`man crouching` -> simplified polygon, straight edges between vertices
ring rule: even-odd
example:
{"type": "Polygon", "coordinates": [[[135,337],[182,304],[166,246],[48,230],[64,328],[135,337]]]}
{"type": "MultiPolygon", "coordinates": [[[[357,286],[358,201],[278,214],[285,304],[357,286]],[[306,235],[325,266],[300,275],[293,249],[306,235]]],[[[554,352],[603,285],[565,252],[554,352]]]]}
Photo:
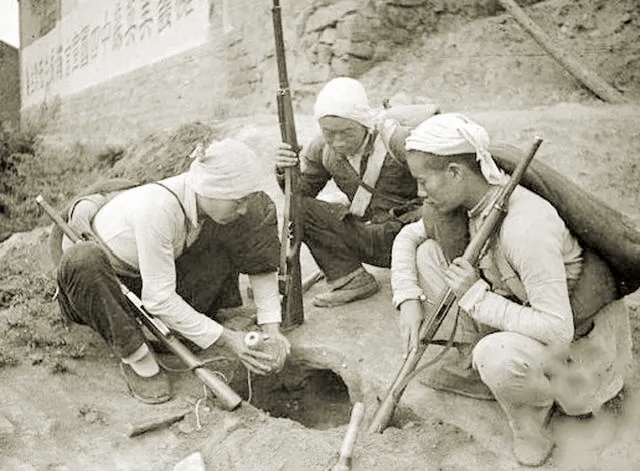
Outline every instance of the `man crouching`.
{"type": "Polygon", "coordinates": [[[545,426],[554,402],[567,415],[589,414],[619,393],[623,386],[623,364],[631,355],[627,310],[615,308],[616,286],[610,269],[596,254],[586,249],[567,227],[554,206],[537,194],[521,186],[516,187],[509,200],[504,221],[475,268],[460,255],[466,241],[478,231],[508,178],[496,164],[489,150],[489,136],[484,128],[460,114],[443,114],[428,119],[414,129],[406,141],[408,165],[418,184],[418,194],[426,199],[422,220],[404,227],[396,237],[392,252],[392,283],[394,304],[400,309],[400,326],[406,349],[417,348],[419,328],[425,313],[448,286],[458,298],[441,329],[455,332],[455,346],[423,383],[432,387],[477,398],[496,399],[506,415],[513,434],[513,451],[522,465],[537,466],[545,462],[555,444],[545,426]]]}
{"type": "Polygon", "coordinates": [[[226,138],[212,143],[204,150],[198,150],[187,172],[163,180],[118,191],[95,193],[76,199],[69,209],[68,217],[70,226],[89,240],[73,244],[64,237],[58,268],[59,301],[63,314],[72,321],[90,326],[101,335],[121,361],[122,374],[132,395],[145,403],[160,403],[171,399],[171,386],[168,375],[162,370],[135,319],[135,309],[120,290],[118,279],[140,297],[146,309],[173,330],[202,349],[224,347],[232,351],[249,370],[259,374],[268,374],[281,367],[284,360],[248,347],[244,341],[244,333],[225,328],[214,319],[217,309],[242,305],[238,284],[238,273],[248,274],[257,307],[257,321],[264,333],[282,343],[285,358],[290,349],[289,341],[280,333],[281,316],[277,280],[279,246],[275,205],[258,185],[262,181],[257,156],[246,144],[226,138]]]}

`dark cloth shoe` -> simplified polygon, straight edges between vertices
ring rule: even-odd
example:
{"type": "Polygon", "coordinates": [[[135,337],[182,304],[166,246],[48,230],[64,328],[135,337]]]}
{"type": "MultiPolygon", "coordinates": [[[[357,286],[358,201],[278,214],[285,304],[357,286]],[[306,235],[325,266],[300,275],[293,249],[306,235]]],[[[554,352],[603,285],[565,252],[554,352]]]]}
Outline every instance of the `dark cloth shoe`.
{"type": "MultiPolygon", "coordinates": [[[[332,307],[346,304],[350,302],[367,298],[373,295],[379,291],[379,286],[374,276],[362,269],[357,274],[346,283],[336,286],[335,282],[329,291],[316,295],[311,302],[318,307],[332,307]]],[[[332,286],[331,282],[328,286],[332,286]]]]}
{"type": "Polygon", "coordinates": [[[137,374],[130,365],[120,362],[121,370],[131,395],[142,402],[149,404],[157,404],[165,402],[171,399],[172,395],[171,390],[171,384],[167,373],[161,369],[156,375],[149,377],[142,377],[137,374]]]}

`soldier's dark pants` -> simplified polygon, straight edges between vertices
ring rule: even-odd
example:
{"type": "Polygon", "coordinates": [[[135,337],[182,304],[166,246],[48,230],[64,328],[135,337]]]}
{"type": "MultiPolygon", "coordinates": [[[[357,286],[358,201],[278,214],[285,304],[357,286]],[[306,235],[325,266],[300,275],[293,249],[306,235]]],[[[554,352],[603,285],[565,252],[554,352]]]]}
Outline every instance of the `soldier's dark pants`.
{"type": "MultiPolygon", "coordinates": [[[[277,271],[279,256],[279,245],[275,205],[263,192],[251,197],[247,214],[231,224],[219,225],[207,218],[197,239],[176,261],[176,291],[196,310],[213,318],[219,308],[240,306],[242,301],[238,285],[238,273],[257,274],[277,271]]],[[[134,318],[136,310],[120,290],[117,276],[105,252],[96,243],[80,242],[67,250],[63,255],[58,268],[59,302],[62,312],[69,320],[89,326],[98,332],[120,358],[130,356],[146,341],[134,318]]],[[[139,296],[141,291],[141,282],[139,278],[119,277],[121,281],[133,292],[139,296]]]]}
{"type": "Polygon", "coordinates": [[[380,223],[363,222],[347,212],[344,206],[304,196],[302,203],[304,218],[304,233],[303,240],[310,250],[316,262],[325,275],[329,282],[356,271],[363,263],[381,267],[390,267],[391,251],[393,240],[404,224],[395,219],[380,223]]]}

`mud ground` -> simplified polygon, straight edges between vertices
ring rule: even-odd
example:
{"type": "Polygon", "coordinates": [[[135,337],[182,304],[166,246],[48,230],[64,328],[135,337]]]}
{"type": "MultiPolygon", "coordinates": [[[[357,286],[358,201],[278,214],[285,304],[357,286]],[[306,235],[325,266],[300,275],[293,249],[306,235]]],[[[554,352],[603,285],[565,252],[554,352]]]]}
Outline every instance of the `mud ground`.
{"type": "MultiPolygon", "coordinates": [[[[384,288],[373,298],[330,310],[311,307],[310,298],[325,287],[321,281],[305,297],[305,324],[289,334],[294,351],[281,380],[267,381],[252,377],[252,403],[271,408],[271,415],[247,403],[234,412],[223,411],[206,395],[197,379],[189,373],[174,373],[176,398],[164,406],[144,406],[128,396],[115,360],[93,332],[75,325],[68,332],[58,320],[57,306],[50,300],[53,288],[52,269],[46,251],[47,227],[15,235],[0,246],[0,258],[8,276],[3,279],[3,293],[14,293],[1,312],[3,339],[2,351],[0,421],[1,470],[167,470],[197,450],[203,457],[207,470],[285,470],[328,469],[337,456],[352,402],[362,401],[371,415],[377,397],[383,394],[402,362],[395,313],[390,305],[389,270],[369,267],[384,288]],[[184,419],[173,425],[129,439],[127,425],[178,411],[188,411],[184,419]],[[334,373],[307,389],[318,377],[307,373],[328,370],[334,373]],[[325,395],[312,394],[331,377],[337,387],[325,389],[325,395]],[[280,396],[280,401],[264,398],[280,396]]],[[[640,149],[640,108],[633,106],[563,104],[522,111],[480,112],[471,114],[500,138],[525,146],[536,134],[545,138],[538,157],[603,198],[637,224],[639,220],[636,164],[640,149]]],[[[408,387],[392,425],[381,436],[361,433],[355,450],[353,470],[389,469],[504,470],[519,469],[512,458],[507,423],[494,402],[479,401],[431,390],[416,380],[408,387]]],[[[545,470],[636,470],[640,459],[638,448],[640,410],[640,370],[636,364],[623,398],[588,421],[558,416],[551,423],[558,445],[545,470]]],[[[253,144],[260,142],[266,154],[273,140],[273,116],[256,116],[250,121],[228,121],[226,131],[253,144]]],[[[249,297],[245,308],[223,312],[230,326],[250,328],[252,309],[249,297]]],[[[232,382],[246,400],[249,392],[244,372],[227,364],[213,365],[233,376],[232,382]]],[[[631,312],[636,356],[640,339],[638,323],[639,293],[627,297],[631,312]]],[[[298,125],[301,137],[314,133],[312,117],[299,116],[298,125]]],[[[315,264],[305,250],[302,263],[305,277],[315,270],[315,264]]],[[[272,178],[264,182],[279,206],[283,200],[272,178]]]]}
{"type": "MultiPolygon", "coordinates": [[[[309,299],[325,287],[321,281],[305,296],[305,324],[289,334],[294,349],[286,370],[276,379],[251,378],[251,391],[246,372],[228,360],[211,364],[225,374],[247,401],[236,411],[223,411],[190,372],[173,372],[175,399],[161,406],[145,406],[128,395],[116,361],[96,334],[80,326],[64,327],[54,301],[54,277],[46,246],[47,226],[13,236],[0,245],[0,471],[44,470],[49,471],[99,470],[137,471],[168,470],[195,452],[200,452],[207,470],[271,471],[326,470],[335,462],[353,401],[364,401],[368,417],[402,363],[395,313],[390,305],[389,270],[370,268],[384,288],[373,298],[331,310],[313,308],[309,299]],[[187,412],[182,421],[136,437],[126,436],[129,425],[178,412],[187,412]]],[[[363,79],[377,98],[406,87],[410,96],[442,95],[443,112],[462,109],[486,127],[493,137],[526,148],[537,134],[545,139],[536,158],[549,164],[626,215],[640,229],[640,104],[615,105],[603,104],[547,62],[524,63],[522,75],[505,74],[507,52],[530,45],[496,19],[496,54],[474,62],[475,45],[490,26],[484,21],[455,37],[467,54],[447,69],[425,47],[388,65],[386,72],[373,71],[363,79]],[[398,67],[416,58],[430,62],[428,71],[398,67]],[[472,76],[482,68],[493,72],[478,79],[472,76]],[[464,84],[451,78],[467,77],[464,84]]],[[[494,402],[478,401],[429,389],[416,380],[408,387],[392,424],[382,435],[360,433],[354,453],[353,470],[519,470],[511,454],[510,436],[505,419],[494,402]]],[[[558,445],[543,470],[566,471],[636,470],[640,468],[640,364],[640,292],[626,297],[632,321],[635,363],[622,397],[590,419],[583,420],[556,415],[550,422],[558,445]]],[[[626,14],[637,15],[637,10],[627,11],[632,2],[582,2],[583,14],[565,8],[561,23],[578,38],[588,34],[593,44],[617,37],[631,38],[626,14]],[[624,6],[619,12],[606,11],[610,21],[592,26],[591,19],[614,4],[624,6]]],[[[270,153],[279,139],[276,116],[257,114],[216,124],[215,133],[245,140],[264,157],[265,185],[279,207],[283,199],[271,175],[270,153]]],[[[619,88],[636,97],[637,69],[628,47],[608,61],[607,78],[618,81],[619,88]]],[[[154,167],[153,155],[163,143],[158,139],[133,145],[130,151],[138,159],[118,162],[133,173],[154,167]]],[[[221,312],[229,326],[250,329],[254,312],[249,296],[245,308],[221,312]]],[[[312,117],[301,113],[296,118],[300,142],[306,142],[316,132],[312,117]]],[[[316,265],[305,250],[302,261],[304,276],[313,273],[316,265]]],[[[571,2],[553,1],[549,12],[556,13],[571,2]]],[[[426,46],[441,46],[454,37],[446,34],[426,46]]],[[[178,367],[172,357],[163,358],[169,366],[178,367]]]]}

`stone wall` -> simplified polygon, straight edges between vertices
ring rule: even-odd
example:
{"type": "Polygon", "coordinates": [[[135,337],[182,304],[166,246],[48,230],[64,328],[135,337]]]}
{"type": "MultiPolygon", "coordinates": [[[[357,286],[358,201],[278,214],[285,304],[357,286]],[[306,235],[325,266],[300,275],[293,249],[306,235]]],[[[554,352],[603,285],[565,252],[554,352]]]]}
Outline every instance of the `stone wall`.
{"type": "Polygon", "coordinates": [[[18,129],[20,120],[20,98],[19,51],[14,47],[4,42],[0,41],[0,125],[8,125],[14,129],[18,129]]]}
{"type": "MultiPolygon", "coordinates": [[[[97,134],[129,138],[196,120],[210,121],[214,119],[275,110],[275,94],[278,87],[270,1],[248,0],[120,0],[114,3],[91,0],[21,0],[22,81],[23,115],[27,122],[45,123],[44,133],[97,134]]],[[[317,90],[330,78],[341,75],[357,77],[421,35],[450,30],[471,19],[496,14],[498,0],[300,0],[282,2],[281,7],[290,82],[296,107],[308,112],[317,90]]]]}

